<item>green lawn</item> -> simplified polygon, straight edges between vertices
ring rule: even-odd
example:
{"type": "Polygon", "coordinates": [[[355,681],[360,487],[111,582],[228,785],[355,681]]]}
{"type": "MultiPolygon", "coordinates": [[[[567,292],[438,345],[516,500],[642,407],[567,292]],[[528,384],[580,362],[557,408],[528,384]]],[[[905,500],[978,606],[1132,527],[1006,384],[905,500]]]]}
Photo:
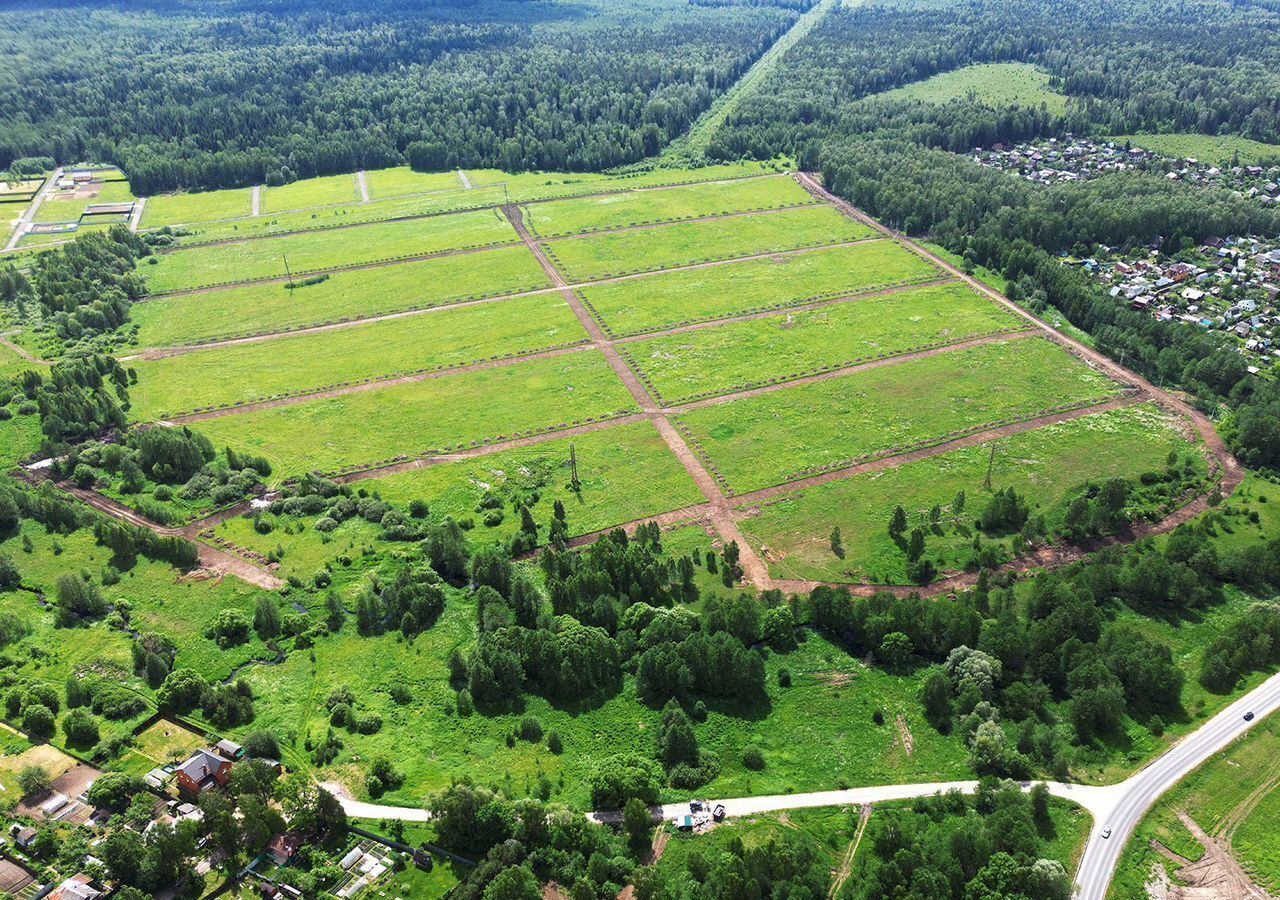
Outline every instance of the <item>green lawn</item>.
{"type": "Polygon", "coordinates": [[[456,171],[432,173],[417,172],[405,166],[366,171],[365,178],[371,200],[396,197],[416,193],[440,191],[462,190],[463,186],[456,171]]]}
{"type": "Polygon", "coordinates": [[[549,287],[550,283],[535,257],[521,244],[462,255],[441,257],[351,272],[336,272],[321,283],[288,289],[287,283],[275,282],[234,287],[205,293],[162,297],[133,305],[130,320],[139,326],[137,342],[142,347],[166,347],[277,332],[549,287]]]}
{"type": "Polygon", "coordinates": [[[971,99],[991,107],[1006,107],[1011,106],[1034,107],[1045,105],[1051,113],[1060,115],[1066,112],[1067,97],[1050,88],[1050,76],[1033,65],[1024,63],[993,63],[967,66],[892,90],[875,95],[876,99],[896,101],[913,100],[935,104],[943,104],[958,100],[971,99]]]}
{"type": "Polygon", "coordinates": [[[562,239],[544,243],[544,248],[560,270],[572,281],[583,281],[718,260],[854,241],[872,236],[874,232],[867,226],[852,220],[827,205],[778,211],[723,219],[677,223],[636,230],[562,239]]]}
{"type": "Polygon", "coordinates": [[[163,194],[147,198],[140,227],[153,228],[168,225],[205,222],[251,215],[251,191],[247,188],[190,193],[163,194]]]}
{"type": "Polygon", "coordinates": [[[1120,859],[1109,896],[1123,899],[1145,897],[1144,887],[1155,866],[1163,865],[1172,875],[1176,867],[1149,845],[1154,839],[1187,858],[1197,861],[1204,851],[1177,816],[1183,811],[1210,835],[1217,835],[1220,829],[1235,822],[1235,831],[1228,836],[1236,857],[1257,884],[1274,895],[1280,888],[1280,845],[1275,838],[1280,831],[1280,792],[1272,789],[1260,797],[1249,798],[1256,789],[1280,776],[1280,719],[1273,715],[1255,725],[1251,733],[1212,758],[1162,798],[1140,823],[1120,859]]]}
{"type": "Polygon", "coordinates": [[[640,422],[574,437],[361,482],[357,486],[380,495],[384,500],[406,510],[415,498],[429,502],[433,520],[448,515],[477,522],[469,537],[477,543],[509,538],[521,525],[515,504],[536,497],[530,508],[545,540],[555,500],[563,503],[571,536],[589,533],[703,502],[701,493],[650,422],[640,422]],[[502,523],[486,528],[476,506],[488,490],[504,499],[502,523]],[[576,493],[570,489],[570,446],[576,454],[581,489],[576,493]]]}
{"type": "Polygon", "coordinates": [[[265,187],[262,192],[262,213],[266,214],[321,206],[351,203],[360,199],[354,174],[342,174],[301,180],[277,187],[265,187]]]}
{"type": "Polygon", "coordinates": [[[1090,405],[1117,394],[1118,386],[1046,339],[1029,337],[979,346],[885,366],[694,410],[678,416],[695,449],[736,493],[743,493],[872,458],[944,441],[995,425],[1035,417],[1053,409],[1090,405]]]}
{"type": "Polygon", "coordinates": [[[611,335],[624,336],[751,312],[775,309],[940,277],[939,269],[893,242],[885,240],[850,247],[822,249],[763,259],[728,263],[701,269],[660,274],[581,289],[581,295],[611,335]]]}
{"type": "Polygon", "coordinates": [[[526,205],[523,209],[525,222],[534,234],[544,237],[578,234],[607,229],[723,214],[756,211],[816,202],[812,196],[789,176],[703,183],[669,189],[636,191],[581,199],[570,199],[526,205]]]}
{"type": "Polygon", "coordinates": [[[15,414],[12,419],[0,423],[0,468],[8,469],[25,460],[39,449],[44,439],[38,413],[25,414],[15,414]]]}
{"type": "MultiPolygon", "coordinates": [[[[774,576],[843,582],[906,583],[905,556],[888,534],[887,525],[894,507],[902,504],[914,524],[936,503],[947,511],[960,490],[966,492],[968,516],[980,513],[990,494],[983,488],[991,458],[989,445],[980,445],[878,472],[849,477],[791,494],[759,508],[740,524],[750,543],[770,560],[774,576]],[[836,525],[841,529],[846,557],[838,558],[832,551],[829,536],[836,525]]],[[[1171,450],[1186,451],[1192,448],[1168,419],[1154,407],[1145,405],[1083,417],[1076,421],[1025,432],[997,442],[992,471],[992,488],[1014,487],[1052,526],[1065,496],[1088,480],[1110,477],[1136,477],[1147,471],[1161,471],[1171,450]]],[[[973,529],[963,520],[927,536],[926,554],[944,570],[958,568],[968,557],[973,529]]]]}
{"type": "Polygon", "coordinates": [[[55,222],[78,221],[87,206],[102,204],[128,202],[135,199],[126,181],[108,181],[102,183],[98,195],[90,199],[53,199],[60,197],[58,192],[50,193],[37,211],[35,221],[40,222],[55,222]]]}
{"type": "Polygon", "coordinates": [[[47,364],[33,362],[8,346],[0,344],[0,379],[7,379],[30,369],[45,369],[47,364]]]}
{"type": "Polygon", "coordinates": [[[505,187],[510,202],[526,202],[608,191],[671,186],[707,181],[736,179],[777,173],[778,169],[769,163],[743,161],[693,168],[663,168],[623,175],[592,173],[540,172],[510,173],[495,169],[466,169],[466,174],[475,189],[488,186],[505,187]]]}
{"type": "Polygon", "coordinates": [[[763,318],[627,343],[622,347],[633,367],[643,374],[662,401],[669,404],[791,379],[895,355],[963,341],[972,337],[1027,328],[1027,322],[961,284],[949,284],[796,312],[782,312],[763,318]]]}
{"type": "Polygon", "coordinates": [[[1215,136],[1191,133],[1176,134],[1138,134],[1114,136],[1108,139],[1120,143],[1126,143],[1157,153],[1178,158],[1193,158],[1203,163],[1214,165],[1229,165],[1237,158],[1240,165],[1280,162],[1280,145],[1260,142],[1234,135],[1215,136]]]}
{"type": "Polygon", "coordinates": [[[139,374],[138,384],[130,390],[133,414],[143,420],[170,417],[198,410],[233,406],[388,377],[434,371],[588,341],[588,336],[562,296],[552,293],[512,299],[496,303],[436,310],[418,315],[240,345],[204,349],[155,360],[137,360],[130,364],[139,374]]]}
{"type": "MultiPolygon", "coordinates": [[[[358,637],[350,620],[341,634],[318,641],[313,663],[306,654],[294,653],[283,666],[253,668],[246,677],[255,688],[257,719],[252,727],[265,727],[292,738],[298,752],[308,736],[320,738],[329,725],[324,699],[336,685],[348,684],[358,698],[358,707],[382,715],[384,728],[373,736],[342,733],[344,748],[335,763],[317,774],[348,781],[358,795],[363,794],[362,761],[377,755],[388,755],[406,778],[404,786],[386,795],[385,802],[413,805],[465,774],[480,784],[505,788],[517,796],[532,793],[540,773],[551,781],[555,799],[585,809],[589,802],[588,774],[603,755],[632,751],[651,756],[660,711],[636,702],[630,678],[621,693],[593,709],[558,708],[539,697],[528,697],[522,710],[460,717],[452,711],[454,692],[448,683],[447,658],[454,647],[465,651],[474,640],[474,608],[470,601],[452,591],[444,615],[433,628],[409,643],[394,635],[358,637]],[[551,754],[544,743],[517,742],[509,748],[505,739],[524,715],[533,715],[563,739],[564,754],[551,754]],[[413,697],[407,705],[396,705],[387,693],[393,684],[404,684],[413,697]]],[[[812,790],[900,781],[944,780],[966,776],[966,753],[958,740],[943,737],[923,722],[918,701],[919,677],[894,677],[866,665],[815,635],[791,653],[770,655],[766,663],[768,700],[746,710],[711,706],[707,722],[695,726],[701,747],[716,753],[721,762],[721,776],[697,791],[699,796],[730,796],[812,790]],[[754,743],[763,750],[767,768],[757,773],[742,766],[743,750],[754,743]],[[896,714],[903,714],[915,737],[914,753],[906,755],[893,722],[896,714]],[[777,687],[777,672],[788,668],[794,681],[790,688],[777,687]],[[872,713],[883,710],[888,725],[875,726],[872,713]]],[[[667,801],[689,796],[687,791],[666,790],[667,801]]]]}
{"type": "Polygon", "coordinates": [[[260,411],[232,415],[201,422],[199,428],[219,446],[228,445],[269,457],[277,479],[311,470],[356,470],[395,459],[419,456],[525,434],[541,432],[634,410],[634,402],[601,354],[584,352],[395,386],[357,394],[260,411]]]}
{"type": "Polygon", "coordinates": [[[688,868],[690,856],[697,854],[712,865],[728,850],[730,841],[738,840],[748,849],[764,846],[771,842],[804,843],[828,869],[836,870],[857,830],[858,809],[848,807],[823,807],[764,814],[727,820],[705,833],[680,832],[669,824],[665,825],[670,835],[663,857],[654,865],[661,870],[677,872],[688,868]]]}
{"type": "Polygon", "coordinates": [[[195,750],[208,745],[208,740],[199,734],[171,721],[162,719],[135,736],[133,744],[125,754],[111,764],[111,769],[142,777],[155,768],[183,760],[195,750]]]}
{"type": "Polygon", "coordinates": [[[517,239],[514,230],[498,210],[488,210],[443,217],[371,224],[351,229],[340,229],[180,249],[160,256],[156,265],[142,268],[154,293],[285,276],[287,270],[296,275],[327,269],[335,269],[450,250],[509,243],[517,239]]]}

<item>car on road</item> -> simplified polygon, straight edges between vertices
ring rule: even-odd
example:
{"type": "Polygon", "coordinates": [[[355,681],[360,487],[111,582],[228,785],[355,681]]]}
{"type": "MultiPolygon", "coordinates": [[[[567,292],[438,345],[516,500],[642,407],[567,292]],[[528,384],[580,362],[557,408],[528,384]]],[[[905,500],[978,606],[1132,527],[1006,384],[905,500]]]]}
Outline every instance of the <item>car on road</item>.
{"type": "Polygon", "coordinates": [[[701,811],[702,807],[702,801],[694,800],[689,803],[690,813],[697,813],[701,811]]]}
{"type": "Polygon", "coordinates": [[[723,821],[726,815],[726,810],[723,804],[717,804],[714,809],[712,815],[713,820],[717,822],[723,821]]]}
{"type": "Polygon", "coordinates": [[[1101,832],[1101,836],[1104,840],[1111,836],[1112,830],[1110,827],[1104,827],[1101,832]]]}
{"type": "Polygon", "coordinates": [[[1249,711],[1244,714],[1244,721],[1252,721],[1255,717],[1254,711],[1249,711]]]}

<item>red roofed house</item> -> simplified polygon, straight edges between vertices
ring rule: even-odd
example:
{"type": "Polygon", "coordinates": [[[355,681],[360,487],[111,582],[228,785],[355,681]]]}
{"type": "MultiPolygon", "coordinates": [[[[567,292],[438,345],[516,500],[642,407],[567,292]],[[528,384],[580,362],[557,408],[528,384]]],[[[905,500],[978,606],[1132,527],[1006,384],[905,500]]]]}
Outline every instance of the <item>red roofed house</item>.
{"type": "Polygon", "coordinates": [[[177,768],[177,778],[179,789],[191,795],[198,795],[213,786],[226,786],[234,762],[206,749],[199,749],[177,768]]]}

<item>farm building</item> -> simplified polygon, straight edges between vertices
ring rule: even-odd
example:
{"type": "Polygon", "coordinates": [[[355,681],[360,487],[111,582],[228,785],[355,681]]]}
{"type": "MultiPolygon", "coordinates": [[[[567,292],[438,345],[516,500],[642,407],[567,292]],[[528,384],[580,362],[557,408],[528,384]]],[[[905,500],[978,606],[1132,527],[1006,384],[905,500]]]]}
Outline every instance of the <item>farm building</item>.
{"type": "Polygon", "coordinates": [[[94,887],[89,876],[84,874],[78,874],[68,878],[50,892],[47,896],[47,900],[96,900],[101,897],[103,892],[94,887]]]}

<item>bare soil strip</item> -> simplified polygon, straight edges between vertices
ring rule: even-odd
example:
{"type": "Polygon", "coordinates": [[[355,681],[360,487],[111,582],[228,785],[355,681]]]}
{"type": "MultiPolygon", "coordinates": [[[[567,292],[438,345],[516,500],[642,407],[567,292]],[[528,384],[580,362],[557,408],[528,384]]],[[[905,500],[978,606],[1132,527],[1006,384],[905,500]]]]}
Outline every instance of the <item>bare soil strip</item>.
{"type": "Polygon", "coordinates": [[[261,202],[263,189],[263,185],[254,185],[251,190],[251,205],[250,218],[261,216],[261,202]]]}
{"type": "Polygon", "coordinates": [[[1158,848],[1169,858],[1180,865],[1176,876],[1190,887],[1184,888],[1170,884],[1166,893],[1168,900],[1254,900],[1269,900],[1270,896],[1266,891],[1255,885],[1234,857],[1229,840],[1209,836],[1186,812],[1178,812],[1179,819],[1205,850],[1199,861],[1191,862],[1162,847],[1158,848]]]}
{"type": "Polygon", "coordinates": [[[834,874],[832,884],[828,894],[829,900],[834,900],[840,893],[851,873],[851,868],[871,814],[873,808],[871,804],[864,804],[861,808],[855,836],[842,860],[839,868],[834,874]]]}
{"type": "Polygon", "coordinates": [[[137,233],[147,200],[147,198],[143,197],[136,200],[129,219],[128,227],[131,232],[137,233]]]}
{"type": "Polygon", "coordinates": [[[16,334],[16,332],[7,332],[0,334],[0,344],[30,362],[37,364],[46,366],[51,364],[47,360],[43,360],[33,355],[27,350],[14,342],[10,339],[11,335],[16,334]]]}
{"type": "Polygon", "coordinates": [[[365,172],[362,168],[356,172],[354,176],[357,189],[360,195],[360,204],[368,204],[371,200],[365,172]]]}
{"type": "Polygon", "coordinates": [[[462,168],[457,169],[457,174],[463,188],[469,190],[473,188],[473,186],[469,178],[462,168]]]}

